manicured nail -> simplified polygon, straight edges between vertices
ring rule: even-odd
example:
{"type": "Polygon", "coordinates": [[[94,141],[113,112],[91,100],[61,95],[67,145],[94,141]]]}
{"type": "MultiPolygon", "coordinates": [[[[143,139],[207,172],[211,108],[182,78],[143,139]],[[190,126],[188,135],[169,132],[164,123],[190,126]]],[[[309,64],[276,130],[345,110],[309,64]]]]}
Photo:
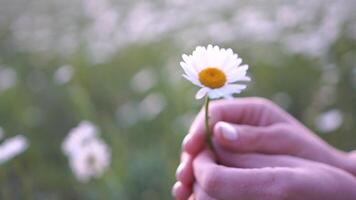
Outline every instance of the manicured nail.
{"type": "Polygon", "coordinates": [[[219,122],[219,125],[221,129],[222,133],[222,135],[225,139],[230,140],[236,140],[238,137],[238,135],[235,128],[231,125],[229,123],[223,122],[219,122]]]}

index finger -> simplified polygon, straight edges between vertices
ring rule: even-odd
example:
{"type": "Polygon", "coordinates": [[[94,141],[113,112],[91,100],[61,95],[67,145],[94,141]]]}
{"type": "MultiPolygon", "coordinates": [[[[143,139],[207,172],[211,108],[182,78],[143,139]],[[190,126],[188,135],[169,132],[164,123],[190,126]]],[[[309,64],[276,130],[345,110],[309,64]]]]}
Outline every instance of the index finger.
{"type": "MultiPolygon", "coordinates": [[[[210,130],[212,130],[215,124],[220,121],[224,121],[233,123],[238,124],[243,124],[257,126],[267,126],[279,122],[292,122],[293,118],[287,114],[287,113],[280,109],[268,100],[262,98],[250,97],[245,98],[241,98],[233,100],[223,100],[213,101],[209,109],[209,122],[210,130]]],[[[196,155],[197,153],[201,151],[204,146],[205,142],[205,114],[203,108],[195,119],[192,125],[188,134],[185,138],[183,142],[183,150],[187,152],[192,155],[196,155]]]]}
{"type": "Polygon", "coordinates": [[[217,164],[211,152],[205,150],[199,154],[194,161],[194,171],[197,182],[209,196],[219,199],[263,199],[267,196],[272,197],[271,199],[278,199],[273,197],[279,196],[278,190],[283,188],[286,179],[288,180],[292,169],[283,167],[251,169],[232,168],[217,164]]]}

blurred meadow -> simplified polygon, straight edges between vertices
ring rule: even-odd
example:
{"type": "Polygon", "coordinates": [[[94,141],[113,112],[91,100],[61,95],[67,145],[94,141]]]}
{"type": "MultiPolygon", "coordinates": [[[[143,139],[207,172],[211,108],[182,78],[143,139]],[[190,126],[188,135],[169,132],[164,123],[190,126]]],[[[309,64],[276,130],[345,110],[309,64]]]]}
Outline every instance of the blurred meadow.
{"type": "Polygon", "coordinates": [[[113,0],[0,0],[0,199],[10,200],[23,199],[55,200],[64,199],[121,199],[144,200],[171,199],[170,189],[175,179],[175,171],[179,161],[181,142],[202,102],[194,100],[194,94],[198,89],[182,78],[183,71],[179,65],[183,53],[189,54],[199,45],[216,44],[224,48],[231,48],[243,58],[243,62],[250,65],[249,71],[252,81],[242,96],[261,96],[271,99],[296,117],[334,146],[344,150],[356,150],[356,0],[279,1],[207,0],[200,1],[168,0],[143,1],[113,0]],[[63,152],[63,141],[74,128],[84,124],[88,130],[95,130],[100,141],[107,145],[103,154],[108,156],[109,162],[103,173],[88,180],[78,178],[67,154],[63,152]],[[6,152],[13,152],[9,140],[17,135],[22,137],[17,155],[6,152]]]}

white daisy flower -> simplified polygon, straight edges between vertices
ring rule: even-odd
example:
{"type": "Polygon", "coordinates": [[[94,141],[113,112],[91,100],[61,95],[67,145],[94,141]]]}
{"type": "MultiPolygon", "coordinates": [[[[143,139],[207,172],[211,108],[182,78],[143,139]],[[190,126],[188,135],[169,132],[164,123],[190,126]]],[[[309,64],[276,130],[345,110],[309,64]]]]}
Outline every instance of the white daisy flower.
{"type": "Polygon", "coordinates": [[[96,126],[92,123],[88,121],[81,121],[79,125],[71,130],[70,131],[68,135],[64,140],[62,144],[62,149],[64,153],[68,155],[76,151],[80,150],[82,146],[86,144],[89,141],[94,138],[98,135],[98,130],[96,126]]]}
{"type": "Polygon", "coordinates": [[[24,136],[20,135],[17,135],[17,136],[10,138],[7,139],[1,144],[0,149],[0,164],[2,164],[13,158],[18,155],[22,153],[27,149],[29,145],[27,140],[24,136]]]}
{"type": "Polygon", "coordinates": [[[250,81],[250,78],[246,74],[248,69],[248,65],[239,65],[242,63],[242,59],[230,49],[219,48],[218,46],[207,45],[207,48],[199,46],[193,51],[192,55],[187,55],[183,54],[182,57],[184,61],[180,63],[185,73],[183,76],[194,84],[202,88],[196,93],[196,99],[200,99],[207,95],[211,99],[216,99],[222,97],[231,98],[233,94],[239,93],[246,88],[247,85],[235,83],[241,81],[250,81]]]}
{"type": "Polygon", "coordinates": [[[64,140],[62,144],[62,149],[64,153],[68,158],[70,167],[77,179],[81,182],[87,182],[93,177],[97,178],[101,176],[105,170],[109,167],[111,159],[111,154],[110,150],[108,146],[104,141],[99,138],[99,129],[92,123],[88,121],[82,121],[79,125],[71,130],[68,135],[64,140]]]}
{"type": "Polygon", "coordinates": [[[87,144],[81,148],[81,150],[76,152],[69,157],[70,166],[73,172],[77,179],[81,182],[88,182],[92,177],[99,178],[103,174],[110,164],[111,158],[111,153],[108,147],[103,141],[98,138],[92,140],[87,144]]]}

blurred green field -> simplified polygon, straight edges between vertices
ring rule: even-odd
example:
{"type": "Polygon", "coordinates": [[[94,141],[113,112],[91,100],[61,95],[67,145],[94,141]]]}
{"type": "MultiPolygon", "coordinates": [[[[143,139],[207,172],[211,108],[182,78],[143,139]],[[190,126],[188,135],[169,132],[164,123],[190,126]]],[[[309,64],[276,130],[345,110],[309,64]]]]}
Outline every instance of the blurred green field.
{"type": "Polygon", "coordinates": [[[2,0],[0,4],[0,123],[6,138],[22,133],[28,140],[30,146],[24,153],[0,166],[0,199],[93,199],[171,199],[170,189],[175,179],[175,172],[179,159],[181,141],[188,130],[189,125],[203,102],[193,99],[197,89],[181,77],[182,71],[179,65],[182,53],[190,53],[198,45],[216,44],[225,48],[231,48],[243,58],[244,62],[250,65],[250,75],[253,81],[241,96],[259,96],[272,99],[334,146],[344,150],[356,149],[356,41],[356,30],[355,15],[350,8],[355,5],[355,1],[317,1],[309,6],[307,0],[290,3],[279,1],[220,1],[207,1],[199,4],[182,1],[106,1],[102,0],[80,1],[64,1],[2,0]],[[112,153],[111,165],[101,178],[94,179],[87,183],[77,181],[68,164],[68,158],[62,153],[61,145],[68,132],[84,120],[90,121],[99,127],[102,139],[108,144],[112,153]],[[304,11],[312,15],[308,16],[304,13],[295,14],[292,8],[307,6],[304,11]]]}

